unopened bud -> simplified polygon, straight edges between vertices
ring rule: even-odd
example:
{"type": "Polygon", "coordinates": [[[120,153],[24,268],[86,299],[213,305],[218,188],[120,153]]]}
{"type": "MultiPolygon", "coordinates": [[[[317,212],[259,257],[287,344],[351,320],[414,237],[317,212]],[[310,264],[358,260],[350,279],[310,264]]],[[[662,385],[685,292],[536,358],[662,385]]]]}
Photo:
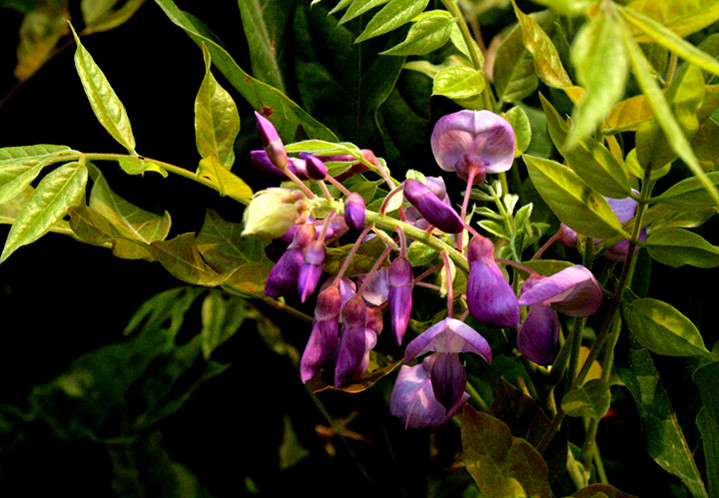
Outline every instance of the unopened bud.
{"type": "Polygon", "coordinates": [[[282,188],[269,188],[256,193],[253,197],[243,216],[244,228],[242,235],[254,235],[262,238],[271,239],[280,237],[295,223],[301,220],[308,212],[308,205],[301,192],[282,188]]]}
{"type": "Polygon", "coordinates": [[[353,229],[359,231],[363,229],[366,215],[365,210],[366,209],[365,202],[361,195],[355,192],[349,195],[345,203],[345,207],[344,218],[348,226],[353,229]]]}
{"type": "Polygon", "coordinates": [[[257,131],[263,147],[273,165],[282,170],[286,167],[288,158],[283,143],[274,126],[270,121],[259,113],[255,111],[257,123],[257,131]]]}

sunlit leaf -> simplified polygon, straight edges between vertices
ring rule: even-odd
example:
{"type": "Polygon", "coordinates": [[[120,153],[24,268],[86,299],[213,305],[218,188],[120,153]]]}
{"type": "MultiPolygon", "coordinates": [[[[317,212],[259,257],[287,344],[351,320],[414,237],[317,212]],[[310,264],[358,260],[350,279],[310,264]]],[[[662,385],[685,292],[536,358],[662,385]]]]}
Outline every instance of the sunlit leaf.
{"type": "Polygon", "coordinates": [[[588,10],[600,2],[600,0],[533,0],[534,3],[540,4],[550,8],[560,14],[565,15],[574,15],[582,13],[588,10]]]}
{"type": "Polygon", "coordinates": [[[525,111],[521,107],[515,106],[506,112],[505,116],[512,126],[515,136],[515,157],[518,157],[526,151],[532,139],[532,131],[530,122],[525,111]]]}
{"type": "Polygon", "coordinates": [[[113,138],[134,155],[135,140],[127,113],[125,108],[102,71],[97,65],[94,60],[81,43],[79,38],[73,29],[73,35],[77,44],[75,55],[75,62],[76,68],[86,94],[97,119],[113,138]]]}
{"type": "Polygon", "coordinates": [[[448,12],[436,10],[428,12],[412,25],[404,41],[397,45],[380,53],[383,55],[425,55],[442,46],[447,42],[451,34],[452,28],[455,24],[448,12]]]}
{"type": "Polygon", "coordinates": [[[47,233],[55,223],[66,215],[68,208],[81,202],[84,194],[88,175],[88,171],[84,164],[75,162],[66,164],[54,170],[44,177],[38,185],[19,213],[9,232],[0,260],[1,263],[20,247],[32,243],[47,233]]]}
{"type": "Polygon", "coordinates": [[[355,43],[359,43],[370,38],[389,32],[401,26],[410,21],[427,7],[429,0],[390,0],[382,9],[374,15],[367,25],[362,33],[356,38],[355,43]]]}
{"type": "Polygon", "coordinates": [[[432,95],[440,95],[455,99],[463,99],[472,97],[478,95],[483,91],[485,84],[483,74],[472,68],[463,66],[454,66],[440,70],[434,78],[432,95]]]}
{"type": "Polygon", "coordinates": [[[215,286],[222,284],[226,279],[228,275],[218,273],[204,261],[197,246],[194,233],[186,233],[166,241],[155,241],[150,246],[150,250],[154,258],[161,263],[164,268],[177,278],[183,281],[194,285],[215,286]]]}
{"type": "Polygon", "coordinates": [[[247,205],[253,195],[252,189],[243,180],[221,165],[215,154],[211,154],[200,161],[197,173],[199,177],[204,178],[212,182],[217,188],[220,195],[229,197],[247,205]]]}
{"type": "Polygon", "coordinates": [[[203,159],[214,155],[222,167],[229,170],[235,161],[234,144],[235,140],[240,130],[240,119],[236,104],[228,92],[221,87],[210,71],[211,65],[210,57],[207,45],[202,44],[205,67],[205,74],[195,101],[195,133],[197,149],[203,159]]]}
{"type": "Polygon", "coordinates": [[[689,265],[701,268],[713,268],[719,266],[719,247],[711,244],[699,234],[680,228],[661,228],[650,232],[645,245],[651,256],[655,260],[672,267],[679,267],[685,265],[689,265]]]}
{"type": "Polygon", "coordinates": [[[515,0],[512,0],[514,11],[519,21],[525,46],[532,55],[536,72],[540,79],[549,86],[562,89],[573,86],[572,83],[563,66],[556,48],[550,38],[534,18],[523,13],[517,6],[515,0]]]}
{"type": "Polygon", "coordinates": [[[627,363],[618,365],[618,373],[632,395],[638,408],[647,452],[662,468],[681,479],[694,497],[706,497],[707,493],[694,459],[693,450],[688,443],[652,359],[646,349],[633,349],[628,352],[627,363]]]}
{"type": "Polygon", "coordinates": [[[515,103],[532,94],[538,88],[538,78],[534,68],[534,62],[531,54],[524,46],[522,38],[522,30],[520,26],[516,26],[504,40],[498,49],[493,66],[493,81],[498,100],[515,103]]]}
{"type": "MultiPolygon", "coordinates": [[[[713,200],[697,177],[692,177],[679,181],[666,190],[660,195],[652,199],[676,210],[683,210],[690,211],[710,209],[714,206],[713,200]]],[[[707,178],[716,185],[719,184],[719,172],[707,173],[707,178]]]]}
{"type": "Polygon", "coordinates": [[[629,66],[624,47],[616,41],[620,36],[620,27],[610,15],[599,15],[594,17],[579,30],[572,45],[571,59],[574,66],[577,81],[585,90],[574,112],[574,126],[568,138],[570,148],[581,140],[590,136],[609,112],[614,104],[623,96],[629,71],[629,66]]]}
{"type": "Polygon", "coordinates": [[[385,4],[390,0],[353,0],[349,1],[340,1],[337,6],[330,11],[330,15],[340,10],[349,4],[351,4],[339,22],[341,25],[351,20],[356,18],[374,8],[381,5],[385,4]]]}
{"type": "Polygon", "coordinates": [[[549,485],[547,466],[541,456],[526,440],[514,437],[509,428],[500,420],[488,414],[476,411],[468,403],[461,411],[459,416],[462,436],[462,449],[461,458],[465,467],[474,479],[482,495],[488,498],[496,498],[510,496],[530,496],[548,498],[552,496],[549,485]]]}
{"type": "MultiPolygon", "coordinates": [[[[715,0],[634,0],[627,5],[628,8],[656,21],[669,29],[679,36],[684,37],[705,27],[719,20],[719,2],[715,0]]],[[[637,42],[648,42],[652,39],[634,32],[637,42]]]]}
{"type": "Polygon", "coordinates": [[[560,220],[573,229],[586,236],[596,238],[610,238],[619,234],[624,240],[632,237],[623,230],[621,224],[605,199],[579,178],[577,174],[569,168],[552,160],[531,156],[525,154],[523,158],[528,169],[530,177],[535,187],[545,202],[560,220]]]}

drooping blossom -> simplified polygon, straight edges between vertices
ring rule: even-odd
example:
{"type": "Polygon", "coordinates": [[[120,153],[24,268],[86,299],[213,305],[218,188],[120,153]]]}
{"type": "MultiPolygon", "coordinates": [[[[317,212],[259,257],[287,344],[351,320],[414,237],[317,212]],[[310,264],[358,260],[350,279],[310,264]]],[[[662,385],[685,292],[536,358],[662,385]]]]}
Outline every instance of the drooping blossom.
{"type": "Polygon", "coordinates": [[[391,320],[391,325],[393,334],[396,339],[398,344],[401,345],[405,333],[410,319],[412,308],[412,287],[414,275],[411,263],[406,257],[400,256],[393,261],[387,271],[387,275],[389,286],[388,304],[391,320]]]}
{"type": "MultiPolygon", "coordinates": [[[[623,224],[630,220],[634,217],[638,203],[631,197],[620,199],[605,197],[605,199],[617,217],[619,222],[623,224]]],[[[622,261],[626,260],[629,248],[629,240],[622,240],[606,249],[603,255],[614,261],[622,261]]],[[[560,226],[559,238],[566,246],[577,248],[577,233],[562,222],[560,226]]],[[[639,234],[638,240],[642,241],[646,240],[647,232],[646,228],[642,228],[639,234]]],[[[635,254],[642,248],[639,246],[635,246],[635,254]]],[[[595,239],[595,245],[601,243],[601,239],[595,239]]],[[[638,193],[635,189],[633,192],[638,193]]]]}
{"type": "Polygon", "coordinates": [[[355,295],[344,304],[340,312],[341,329],[338,353],[335,367],[334,382],[334,387],[340,387],[353,379],[361,376],[367,368],[364,364],[365,355],[376,342],[376,335],[373,339],[366,329],[367,315],[367,307],[361,296],[355,295]]]}
{"type": "Polygon", "coordinates": [[[407,199],[430,224],[447,233],[460,233],[464,228],[464,222],[456,211],[449,205],[445,203],[425,184],[417,180],[411,179],[407,179],[404,184],[404,194],[407,199]]]}
{"type": "Polygon", "coordinates": [[[434,156],[440,167],[446,171],[456,171],[460,178],[468,180],[471,170],[474,170],[474,183],[482,183],[487,173],[497,173],[509,170],[513,163],[515,148],[515,138],[513,130],[509,122],[501,116],[486,110],[479,111],[463,110],[438,119],[431,136],[431,145],[434,156]]]}
{"type": "Polygon", "coordinates": [[[474,353],[485,359],[490,364],[492,360],[491,349],[487,341],[470,326],[459,320],[448,317],[428,329],[410,342],[405,351],[405,364],[422,355],[431,351],[431,359],[425,359],[425,369],[431,381],[432,390],[437,401],[448,410],[452,408],[462,396],[467,379],[466,373],[459,359],[459,353],[474,353]]]}
{"type": "Polygon", "coordinates": [[[339,333],[339,317],[342,304],[342,298],[338,286],[330,286],[318,294],[311,334],[300,361],[300,373],[302,382],[306,382],[313,378],[322,368],[330,364],[336,355],[339,333]]]}
{"type": "Polygon", "coordinates": [[[299,271],[303,261],[303,254],[305,247],[315,238],[315,228],[311,225],[299,225],[292,241],[285,251],[275,264],[267,277],[265,284],[265,296],[274,297],[284,296],[296,291],[299,271]]]}
{"type": "Polygon", "coordinates": [[[463,393],[456,402],[449,410],[436,399],[432,388],[432,384],[424,363],[410,367],[406,365],[402,366],[396,380],[390,399],[390,411],[392,415],[402,420],[406,428],[437,427],[449,421],[469,398],[468,393],[463,393]]]}
{"type": "Polygon", "coordinates": [[[594,314],[601,304],[602,298],[601,289],[593,275],[587,268],[581,265],[573,265],[551,276],[535,275],[526,280],[523,286],[519,300],[520,305],[529,307],[529,312],[517,335],[518,346],[523,355],[537,364],[546,366],[553,362],[558,352],[559,319],[556,314],[557,311],[572,317],[585,317],[594,314]]]}
{"type": "Polygon", "coordinates": [[[298,272],[297,281],[297,289],[300,296],[301,302],[305,302],[308,297],[314,292],[320,280],[323,266],[326,255],[326,249],[324,241],[320,240],[312,240],[303,248],[303,260],[298,272]]]}
{"type": "Polygon", "coordinates": [[[286,167],[288,158],[283,143],[274,126],[270,121],[261,114],[255,111],[257,131],[264,150],[274,166],[282,170],[286,167]]]}
{"type": "Polygon", "coordinates": [[[468,308],[473,317],[482,322],[502,327],[518,327],[520,322],[520,311],[517,297],[494,260],[493,250],[494,246],[490,239],[476,235],[468,244],[467,257],[470,268],[466,291],[468,308]]]}

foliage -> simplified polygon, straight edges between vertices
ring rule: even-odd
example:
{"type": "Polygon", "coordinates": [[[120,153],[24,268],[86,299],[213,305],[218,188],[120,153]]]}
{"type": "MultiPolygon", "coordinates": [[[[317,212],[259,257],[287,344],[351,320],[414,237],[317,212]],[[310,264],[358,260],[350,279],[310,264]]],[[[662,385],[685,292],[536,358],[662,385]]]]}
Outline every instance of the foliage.
{"type": "MultiPolygon", "coordinates": [[[[171,0],[62,2],[5,0],[0,11],[16,15],[17,46],[12,85],[3,98],[0,119],[31,84],[51,86],[45,71],[70,61],[62,55],[74,50],[75,86],[88,101],[71,113],[92,112],[113,152],[90,152],[96,148],[59,131],[72,123],[72,116],[33,115],[58,129],[30,144],[0,143],[0,222],[7,227],[0,267],[20,270],[26,250],[53,254],[52,232],[153,274],[139,287],[121,292],[111,278],[109,259],[83,263],[119,295],[126,325],[101,316],[91,323],[96,336],[77,350],[61,351],[60,365],[25,382],[0,402],[0,477],[16,483],[14,458],[44,445],[87,445],[107,465],[92,494],[179,496],[271,495],[308,488],[316,495],[367,493],[450,496],[716,496],[719,491],[719,424],[714,280],[719,262],[715,215],[719,205],[719,62],[719,2],[712,0],[579,0],[491,1],[451,0],[298,0],[225,2],[211,20],[232,19],[232,31],[204,20],[199,6],[171,0]],[[124,39],[144,17],[188,42],[175,49],[179,58],[197,67],[192,93],[172,95],[172,105],[187,108],[188,136],[154,149],[146,118],[135,121],[131,94],[153,86],[170,93],[174,82],[132,76],[117,87],[111,64],[89,40],[124,39]],[[177,424],[195,440],[210,430],[220,439],[241,433],[254,443],[231,448],[243,458],[222,464],[222,451],[205,446],[194,460],[177,449],[177,424]],[[216,412],[237,403],[244,417],[235,421],[216,412]],[[222,481],[209,467],[243,477],[222,481]],[[252,424],[264,419],[272,429],[254,432],[252,424]],[[203,424],[182,417],[203,411],[203,424]],[[177,182],[197,188],[189,196],[177,182]],[[247,233],[274,233],[268,240],[247,233]]],[[[65,283],[77,306],[55,317],[49,300],[31,297],[34,313],[51,315],[60,333],[96,307],[70,277],[65,283]]],[[[31,365],[44,345],[38,342],[12,354],[31,365]]]]}

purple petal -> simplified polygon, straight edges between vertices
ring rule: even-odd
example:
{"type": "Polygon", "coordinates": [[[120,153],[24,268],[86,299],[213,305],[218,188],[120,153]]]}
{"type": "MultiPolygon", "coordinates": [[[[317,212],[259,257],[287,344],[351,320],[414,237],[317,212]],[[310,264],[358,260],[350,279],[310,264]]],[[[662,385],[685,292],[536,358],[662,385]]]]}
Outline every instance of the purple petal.
{"type": "Polygon", "coordinates": [[[305,163],[305,172],[308,178],[314,180],[324,180],[327,175],[327,168],[323,162],[320,159],[313,155],[308,155],[304,157],[305,163]]]}
{"type": "Polygon", "coordinates": [[[424,360],[423,365],[428,373],[430,378],[435,398],[438,401],[448,410],[454,406],[461,398],[464,393],[467,380],[467,375],[458,354],[448,353],[435,353],[430,355],[424,360]]]}
{"type": "Polygon", "coordinates": [[[273,124],[266,118],[259,113],[255,111],[257,131],[264,150],[273,165],[280,169],[284,169],[287,164],[287,154],[282,141],[279,136],[273,124]]]}
{"type": "Polygon", "coordinates": [[[483,237],[474,237],[470,242],[467,255],[470,266],[466,292],[468,308],[473,317],[482,322],[502,327],[518,327],[520,322],[520,310],[516,295],[511,287],[494,261],[492,250],[493,246],[490,240],[483,237]]]}
{"type": "Polygon", "coordinates": [[[404,186],[404,195],[409,201],[422,215],[428,222],[446,233],[460,233],[464,228],[464,224],[458,213],[450,206],[446,204],[440,199],[424,184],[419,181],[412,179],[406,179],[404,186]]]}
{"type": "Polygon", "coordinates": [[[390,312],[392,332],[400,346],[409,323],[412,309],[412,285],[414,276],[412,266],[407,258],[400,256],[391,263],[388,272],[389,290],[388,301],[388,305],[390,312]]]}
{"type": "Polygon", "coordinates": [[[297,289],[297,281],[300,267],[302,263],[302,249],[287,249],[274,266],[267,277],[265,285],[265,295],[269,297],[274,297],[285,296],[293,292],[297,289]]]}
{"type": "Polygon", "coordinates": [[[513,163],[515,147],[514,131],[508,121],[498,115],[486,110],[478,111],[464,110],[442,117],[436,124],[432,133],[431,142],[432,150],[436,160],[441,168],[446,171],[455,171],[462,168],[466,169],[469,163],[479,167],[488,173],[496,173],[509,170],[513,163]]]}
{"type": "Polygon", "coordinates": [[[491,349],[487,341],[477,332],[472,328],[459,320],[451,318],[446,318],[431,327],[410,342],[405,351],[405,364],[424,353],[431,351],[443,353],[450,353],[471,352],[481,356],[490,364],[492,359],[491,349]]]}
{"type": "Polygon", "coordinates": [[[365,286],[364,282],[368,278],[369,274],[361,274],[356,277],[358,285],[364,285],[364,289],[362,295],[366,303],[372,306],[379,306],[388,300],[389,291],[388,270],[383,268],[376,271],[372,276],[369,282],[365,286]]]}
{"type": "Polygon", "coordinates": [[[570,316],[589,316],[597,311],[601,303],[602,297],[601,289],[593,275],[588,269],[581,265],[574,265],[559,272],[549,277],[530,277],[523,286],[521,295],[518,303],[523,306],[529,306],[541,303],[551,305],[556,310],[570,316]]]}
{"type": "Polygon", "coordinates": [[[326,254],[326,248],[323,242],[318,240],[312,240],[305,248],[303,252],[303,261],[299,269],[297,281],[297,289],[300,296],[301,302],[305,302],[308,297],[314,292],[318,285],[323,271],[322,267],[326,254]]]}
{"type": "Polygon", "coordinates": [[[544,366],[552,364],[558,352],[559,320],[556,313],[550,306],[539,304],[528,307],[529,311],[518,333],[517,340],[519,349],[524,356],[534,363],[544,366]]]}
{"type": "Polygon", "coordinates": [[[355,327],[347,328],[343,324],[339,345],[334,377],[334,387],[338,388],[355,378],[361,376],[364,357],[367,350],[367,339],[364,327],[355,327]]]}
{"type": "Polygon", "coordinates": [[[464,393],[459,400],[449,411],[436,400],[433,393],[431,382],[422,364],[411,367],[403,365],[397,377],[390,399],[390,410],[392,415],[402,420],[406,428],[418,428],[439,426],[449,421],[459,409],[469,398],[468,394],[464,393]]]}
{"type": "Polygon", "coordinates": [[[330,319],[326,320],[315,320],[313,324],[312,332],[302,356],[300,364],[300,372],[302,382],[306,382],[312,378],[324,367],[330,364],[335,355],[337,347],[339,326],[337,319],[330,319]]]}
{"type": "Polygon", "coordinates": [[[365,202],[361,195],[355,192],[350,194],[345,202],[345,207],[344,218],[347,225],[354,230],[361,231],[364,226],[366,214],[365,209],[366,209],[365,202]]]}

